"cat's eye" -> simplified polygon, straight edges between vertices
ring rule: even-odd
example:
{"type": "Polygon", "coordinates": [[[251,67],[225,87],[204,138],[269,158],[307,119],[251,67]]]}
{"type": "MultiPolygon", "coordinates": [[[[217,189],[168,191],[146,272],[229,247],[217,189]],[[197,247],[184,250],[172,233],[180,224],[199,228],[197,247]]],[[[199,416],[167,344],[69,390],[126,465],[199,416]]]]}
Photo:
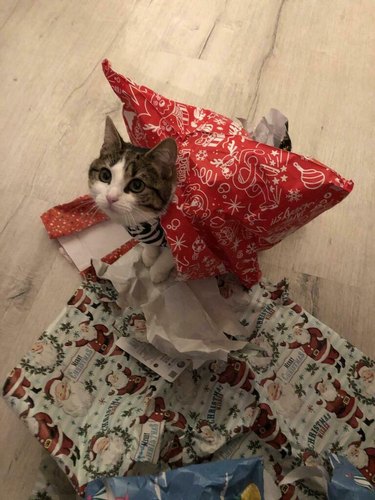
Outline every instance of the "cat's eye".
{"type": "Polygon", "coordinates": [[[111,171],[107,168],[102,168],[99,173],[99,180],[102,182],[106,183],[110,183],[112,176],[111,171]]]}
{"type": "Polygon", "coordinates": [[[131,181],[130,182],[127,187],[129,190],[135,193],[139,193],[143,191],[145,189],[145,185],[143,181],[139,179],[136,178],[131,181]]]}

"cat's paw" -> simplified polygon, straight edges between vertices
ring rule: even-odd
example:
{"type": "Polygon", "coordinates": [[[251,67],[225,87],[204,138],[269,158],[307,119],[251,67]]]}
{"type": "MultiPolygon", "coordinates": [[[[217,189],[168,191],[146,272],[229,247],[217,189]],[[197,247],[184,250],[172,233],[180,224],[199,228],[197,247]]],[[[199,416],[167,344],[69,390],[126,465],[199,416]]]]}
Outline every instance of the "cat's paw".
{"type": "Polygon", "coordinates": [[[142,251],[142,260],[145,267],[150,268],[156,261],[159,255],[159,249],[158,247],[147,245],[149,246],[144,246],[143,250],[142,251]]]}
{"type": "Polygon", "coordinates": [[[156,265],[151,267],[150,272],[150,276],[151,280],[154,284],[158,284],[161,283],[167,279],[170,273],[170,269],[167,270],[163,269],[156,265]]]}

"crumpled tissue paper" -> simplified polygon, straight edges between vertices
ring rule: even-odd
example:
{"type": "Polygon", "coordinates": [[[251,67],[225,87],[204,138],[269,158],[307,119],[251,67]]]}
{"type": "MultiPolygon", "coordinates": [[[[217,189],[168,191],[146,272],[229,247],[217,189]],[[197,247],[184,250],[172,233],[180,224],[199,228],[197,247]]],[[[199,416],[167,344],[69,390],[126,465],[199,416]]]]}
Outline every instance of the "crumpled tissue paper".
{"type": "Polygon", "coordinates": [[[118,293],[117,304],[123,309],[127,307],[140,307],[145,315],[147,328],[147,341],[162,352],[173,358],[191,359],[194,367],[209,359],[226,360],[229,352],[242,349],[249,342],[229,339],[227,335],[234,337],[248,337],[248,331],[239,323],[238,319],[228,303],[220,294],[217,284],[216,278],[211,278],[184,282],[174,281],[173,276],[159,285],[152,284],[149,273],[142,262],[140,248],[134,248],[111,266],[95,259],[93,264],[98,277],[110,280],[118,293]]]}

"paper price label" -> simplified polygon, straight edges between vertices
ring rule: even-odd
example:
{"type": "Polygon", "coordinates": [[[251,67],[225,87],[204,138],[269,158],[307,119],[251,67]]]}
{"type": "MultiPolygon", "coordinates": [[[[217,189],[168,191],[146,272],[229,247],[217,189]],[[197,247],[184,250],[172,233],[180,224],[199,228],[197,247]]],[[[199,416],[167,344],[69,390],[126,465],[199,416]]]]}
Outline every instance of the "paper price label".
{"type": "Polygon", "coordinates": [[[186,369],[190,362],[186,360],[173,359],[162,353],[149,343],[139,342],[138,340],[128,337],[121,337],[116,343],[119,347],[152,370],[166,380],[172,382],[186,369]]]}

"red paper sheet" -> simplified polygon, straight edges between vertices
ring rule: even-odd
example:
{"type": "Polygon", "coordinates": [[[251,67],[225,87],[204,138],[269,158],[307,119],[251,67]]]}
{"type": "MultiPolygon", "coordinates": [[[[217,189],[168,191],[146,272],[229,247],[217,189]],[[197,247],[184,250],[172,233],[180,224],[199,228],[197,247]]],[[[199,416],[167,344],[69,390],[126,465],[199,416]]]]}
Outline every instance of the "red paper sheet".
{"type": "Polygon", "coordinates": [[[346,197],[352,189],[354,182],[345,180],[337,173],[315,160],[256,142],[250,139],[246,131],[230,119],[211,111],[173,101],[113,71],[106,59],[103,63],[103,71],[112,88],[123,103],[123,115],[132,144],[144,147],[153,147],[164,138],[173,137],[177,142],[179,153],[177,163],[178,184],[174,198],[161,222],[182,279],[199,279],[232,271],[249,287],[261,277],[256,252],[270,247],[346,197]]]}

